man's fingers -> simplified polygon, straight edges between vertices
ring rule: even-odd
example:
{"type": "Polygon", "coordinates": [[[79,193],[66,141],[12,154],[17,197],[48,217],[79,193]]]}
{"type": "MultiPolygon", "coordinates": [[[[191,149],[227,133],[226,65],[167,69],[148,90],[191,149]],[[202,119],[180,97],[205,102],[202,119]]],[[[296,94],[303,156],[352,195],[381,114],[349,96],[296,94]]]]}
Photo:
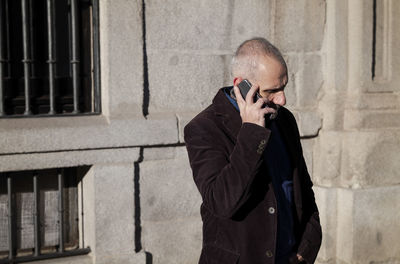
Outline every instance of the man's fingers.
{"type": "Polygon", "coordinates": [[[275,111],[277,110],[269,107],[266,107],[262,109],[262,110],[264,114],[265,115],[266,114],[273,113],[277,112],[275,111]]]}
{"type": "Polygon", "coordinates": [[[252,85],[251,89],[249,91],[246,96],[245,101],[246,99],[246,103],[250,104],[254,103],[253,99],[255,95],[255,94],[259,88],[260,87],[256,84],[254,85],[252,85]]]}
{"type": "Polygon", "coordinates": [[[265,102],[265,98],[260,98],[255,102],[257,103],[255,103],[257,107],[261,108],[264,104],[265,102]]]}
{"type": "Polygon", "coordinates": [[[242,96],[238,87],[236,86],[233,87],[236,98],[236,102],[237,100],[238,105],[240,105],[240,106],[245,102],[242,96]]]}

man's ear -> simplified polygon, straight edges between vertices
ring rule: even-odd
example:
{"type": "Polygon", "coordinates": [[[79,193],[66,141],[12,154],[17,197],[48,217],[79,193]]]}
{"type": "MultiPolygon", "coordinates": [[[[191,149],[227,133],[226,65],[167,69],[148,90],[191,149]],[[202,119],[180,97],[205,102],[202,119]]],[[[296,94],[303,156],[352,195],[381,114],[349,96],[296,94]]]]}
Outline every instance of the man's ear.
{"type": "Polygon", "coordinates": [[[233,81],[233,85],[236,86],[243,80],[241,77],[235,77],[233,81]]]}

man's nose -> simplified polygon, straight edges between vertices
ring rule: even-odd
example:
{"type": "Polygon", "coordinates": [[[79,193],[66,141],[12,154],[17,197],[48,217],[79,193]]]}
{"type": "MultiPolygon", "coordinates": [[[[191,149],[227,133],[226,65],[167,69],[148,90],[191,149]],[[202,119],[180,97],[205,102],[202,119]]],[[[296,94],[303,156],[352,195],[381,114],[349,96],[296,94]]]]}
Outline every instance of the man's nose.
{"type": "Polygon", "coordinates": [[[273,96],[274,96],[272,100],[273,103],[277,105],[281,105],[282,106],[286,104],[286,99],[285,95],[283,91],[279,91],[279,92],[274,94],[273,96]]]}

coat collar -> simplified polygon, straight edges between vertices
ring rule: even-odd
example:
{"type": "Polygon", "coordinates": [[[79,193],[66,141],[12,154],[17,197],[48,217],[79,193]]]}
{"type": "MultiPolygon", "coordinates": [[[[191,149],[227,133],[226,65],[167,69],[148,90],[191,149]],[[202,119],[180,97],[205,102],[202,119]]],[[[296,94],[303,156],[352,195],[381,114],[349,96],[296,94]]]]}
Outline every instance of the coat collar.
{"type": "Polygon", "coordinates": [[[240,114],[235,108],[226,96],[223,89],[228,89],[231,87],[225,87],[220,89],[214,98],[213,103],[215,107],[215,115],[221,119],[222,123],[222,127],[224,130],[233,141],[236,142],[236,138],[242,124],[242,120],[241,119],[240,114]]]}

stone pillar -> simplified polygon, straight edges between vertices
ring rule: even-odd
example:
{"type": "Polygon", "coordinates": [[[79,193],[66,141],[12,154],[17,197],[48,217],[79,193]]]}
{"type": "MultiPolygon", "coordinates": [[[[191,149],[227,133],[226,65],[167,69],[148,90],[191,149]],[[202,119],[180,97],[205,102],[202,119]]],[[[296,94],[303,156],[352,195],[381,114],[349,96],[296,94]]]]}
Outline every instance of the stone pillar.
{"type": "Polygon", "coordinates": [[[319,108],[323,115],[323,126],[317,141],[314,156],[314,183],[320,187],[315,188],[317,200],[319,204],[324,235],[322,247],[318,259],[318,263],[394,263],[400,261],[400,245],[398,241],[400,234],[399,210],[400,198],[400,155],[400,115],[398,74],[394,74],[400,67],[398,50],[400,21],[395,14],[400,11],[400,3],[396,1],[365,1],[361,0],[345,1],[327,0],[326,51],[326,82],[324,86],[324,96],[319,103],[319,108]]]}

